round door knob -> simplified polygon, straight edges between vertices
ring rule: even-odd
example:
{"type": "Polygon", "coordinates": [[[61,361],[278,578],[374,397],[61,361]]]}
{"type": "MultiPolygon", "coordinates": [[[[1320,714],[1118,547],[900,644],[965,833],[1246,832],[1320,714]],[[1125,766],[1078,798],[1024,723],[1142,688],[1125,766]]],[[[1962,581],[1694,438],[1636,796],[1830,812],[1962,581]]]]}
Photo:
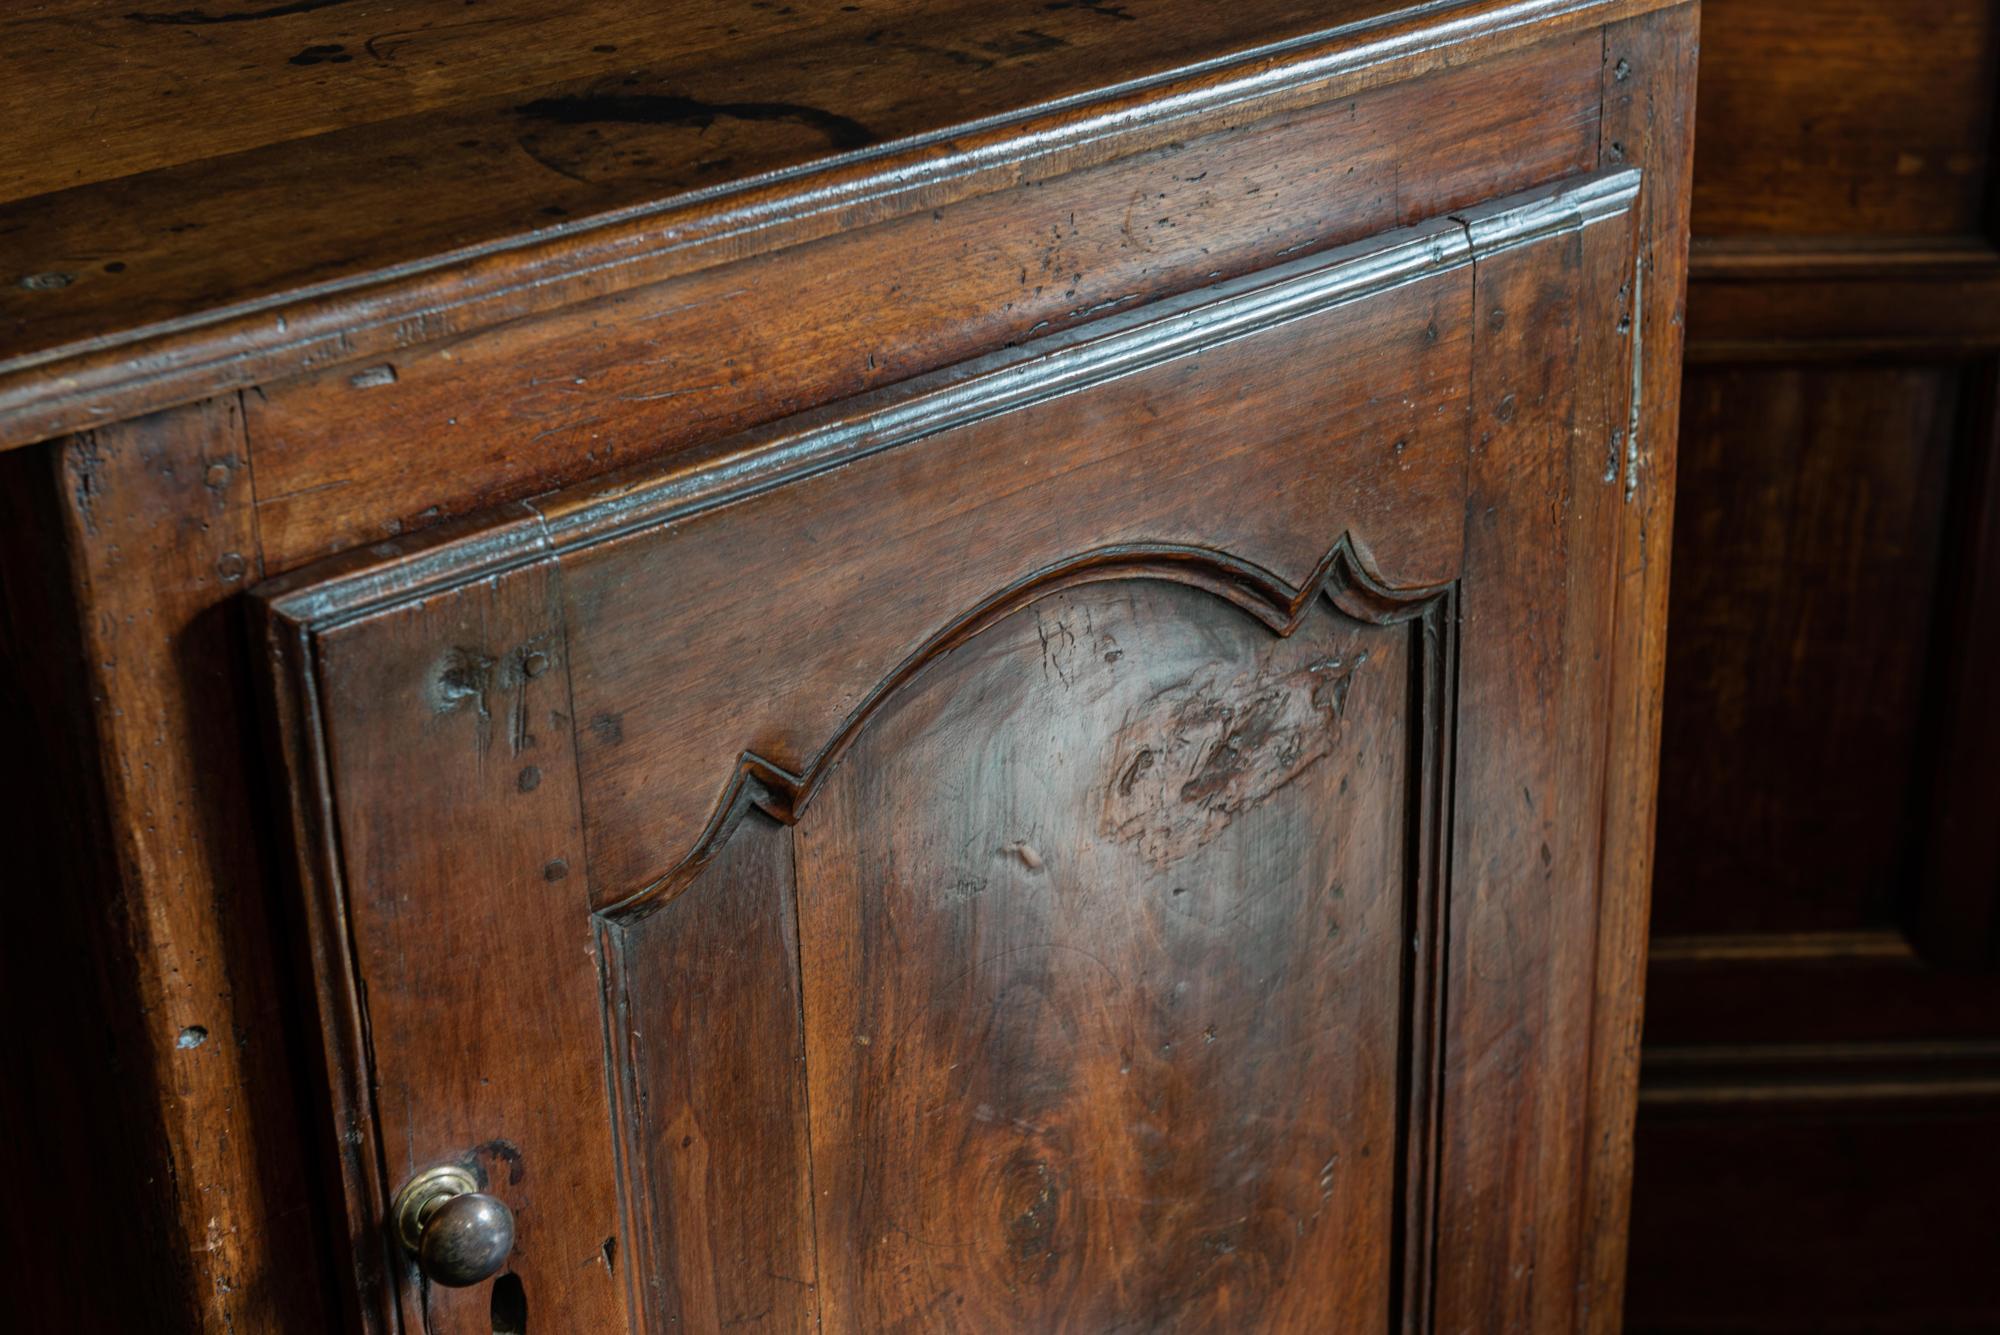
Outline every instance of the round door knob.
{"type": "Polygon", "coordinates": [[[398,1193],[391,1212],[399,1241],[429,1280],[445,1287],[462,1287],[478,1283],[499,1271],[512,1253],[515,1233],[513,1214],[501,1200],[480,1191],[478,1181],[467,1168],[445,1164],[425,1171],[406,1183],[398,1193]]]}

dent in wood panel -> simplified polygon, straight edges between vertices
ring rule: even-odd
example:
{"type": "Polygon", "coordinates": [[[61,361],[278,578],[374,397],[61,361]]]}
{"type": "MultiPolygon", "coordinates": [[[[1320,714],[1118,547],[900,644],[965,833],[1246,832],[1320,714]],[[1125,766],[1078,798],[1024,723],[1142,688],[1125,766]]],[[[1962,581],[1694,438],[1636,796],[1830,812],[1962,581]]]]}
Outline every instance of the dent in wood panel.
{"type": "MultiPolygon", "coordinates": [[[[804,127],[834,149],[849,150],[870,145],[878,137],[858,121],[818,106],[778,101],[710,102],[666,92],[637,92],[624,88],[536,99],[516,107],[516,115],[529,124],[516,139],[523,151],[556,174],[580,182],[603,176],[614,180],[630,174],[634,163],[644,164],[656,147],[642,137],[626,134],[609,141],[597,126],[661,127],[694,132],[679,139],[699,138],[704,155],[696,166],[729,159],[731,134],[709,135],[719,120],[756,126],[787,124],[804,127]]],[[[663,157],[677,150],[669,146],[657,146],[663,157]]]]}
{"type": "Polygon", "coordinates": [[[1366,649],[1344,657],[1337,654],[1277,677],[1251,673],[1222,678],[1214,668],[1164,687],[1129,710],[1116,731],[1110,766],[1100,780],[1104,800],[1098,829],[1107,839],[1134,845],[1148,861],[1163,870],[1214,839],[1240,813],[1296,779],[1333,749],[1353,676],[1369,658],[1366,649]]]}

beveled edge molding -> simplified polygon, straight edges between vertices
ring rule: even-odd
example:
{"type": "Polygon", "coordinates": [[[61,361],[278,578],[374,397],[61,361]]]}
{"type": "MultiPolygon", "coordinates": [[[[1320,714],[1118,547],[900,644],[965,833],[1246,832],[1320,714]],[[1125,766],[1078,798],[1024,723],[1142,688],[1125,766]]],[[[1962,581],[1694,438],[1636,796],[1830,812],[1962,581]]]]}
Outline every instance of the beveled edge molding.
{"type": "Polygon", "coordinates": [[[1686,360],[1689,365],[1818,364],[1871,359],[1962,362],[1990,356],[2000,345],[2000,249],[1984,236],[1781,236],[1767,237],[1697,237],[1690,248],[1686,360]]]}
{"type": "Polygon", "coordinates": [[[263,583],[251,592],[277,616],[317,631],[474,579],[487,578],[519,565],[636,534],[935,435],[1091,387],[1476,262],[1489,255],[1628,213],[1639,193],[1641,172],[1627,169],[1579,177],[1279,265],[726,437],[663,462],[652,461],[416,534],[351,550],[263,583]]]}
{"type": "Polygon", "coordinates": [[[1932,1040],[1678,1045],[1647,1050],[1642,1060],[1640,1103],[1655,1114],[1671,1109],[1699,1111],[1750,1106],[1784,1107],[1838,1103],[2000,1101],[2000,1041],[1985,1039],[1932,1040]]]}
{"type": "Polygon", "coordinates": [[[1912,236],[1856,235],[1699,236],[1690,241],[1688,278],[1693,282],[1821,281],[1848,278],[1959,278],[1984,276],[2000,265],[2000,248],[1980,235],[1912,236]]]}
{"type": "Polygon", "coordinates": [[[0,360],[0,450],[265,382],[466,334],[521,316],[643,286],[707,267],[1080,168],[1284,111],[1676,5],[1687,0],[1429,0],[1416,6],[1003,116],[942,129],[720,187],[614,210],[577,223],[453,249],[427,260],[326,282],[0,360]]]}
{"type": "Polygon", "coordinates": [[[1916,962],[1915,951],[1903,933],[1891,930],[1674,935],[1657,937],[1650,944],[1648,958],[1652,966],[1667,968],[1742,964],[1884,962],[1902,965],[1916,962]]]}
{"type": "Polygon", "coordinates": [[[1343,533],[1301,587],[1293,588],[1273,572],[1224,552],[1173,544],[1124,545],[1083,553],[1043,569],[987,597],[934,634],[880,680],[796,774],[746,748],[701,834],[678,862],[643,888],[594,910],[601,917],[625,922],[664,907],[695,881],[753,807],[788,826],[804,813],[829,773],[880,710],[936,660],[1013,613],[1052,593],[1084,584],[1129,579],[1161,579],[1203,590],[1249,613],[1280,638],[1293,635],[1316,599],[1324,594],[1343,614],[1363,624],[1388,625],[1419,618],[1449,595],[1452,584],[1403,588],[1386,585],[1365,564],[1351,535],[1343,533]]]}

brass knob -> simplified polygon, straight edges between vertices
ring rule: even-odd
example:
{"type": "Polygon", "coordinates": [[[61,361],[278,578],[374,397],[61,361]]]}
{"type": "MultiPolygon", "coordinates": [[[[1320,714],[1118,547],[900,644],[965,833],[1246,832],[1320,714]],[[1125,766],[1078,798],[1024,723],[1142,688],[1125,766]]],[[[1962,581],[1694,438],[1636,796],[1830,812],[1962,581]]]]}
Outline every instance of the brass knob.
{"type": "Polygon", "coordinates": [[[479,1190],[479,1183],[471,1171],[458,1165],[441,1165],[427,1170],[408,1181],[397,1194],[390,1214],[399,1241],[430,1281],[446,1287],[463,1287],[478,1283],[499,1271],[512,1253],[515,1234],[513,1214],[502,1201],[479,1190]]]}

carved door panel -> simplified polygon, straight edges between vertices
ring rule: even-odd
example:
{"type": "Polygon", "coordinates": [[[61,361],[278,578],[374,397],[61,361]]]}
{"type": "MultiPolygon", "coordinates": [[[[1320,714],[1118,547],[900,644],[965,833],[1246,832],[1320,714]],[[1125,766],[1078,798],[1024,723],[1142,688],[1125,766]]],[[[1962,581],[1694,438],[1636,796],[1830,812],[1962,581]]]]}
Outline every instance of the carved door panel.
{"type": "Polygon", "coordinates": [[[261,589],[303,873],[362,1316],[382,1329],[701,1329],[952,1330],[1568,1328],[1577,1271],[1611,669],[1613,558],[1631,477],[1635,172],[1587,178],[1294,262],[416,539],[355,552],[261,589]],[[462,1290],[433,1285],[384,1229],[399,1184],[435,1165],[460,1164],[513,1214],[516,1242],[499,1278],[462,1290]]]}

